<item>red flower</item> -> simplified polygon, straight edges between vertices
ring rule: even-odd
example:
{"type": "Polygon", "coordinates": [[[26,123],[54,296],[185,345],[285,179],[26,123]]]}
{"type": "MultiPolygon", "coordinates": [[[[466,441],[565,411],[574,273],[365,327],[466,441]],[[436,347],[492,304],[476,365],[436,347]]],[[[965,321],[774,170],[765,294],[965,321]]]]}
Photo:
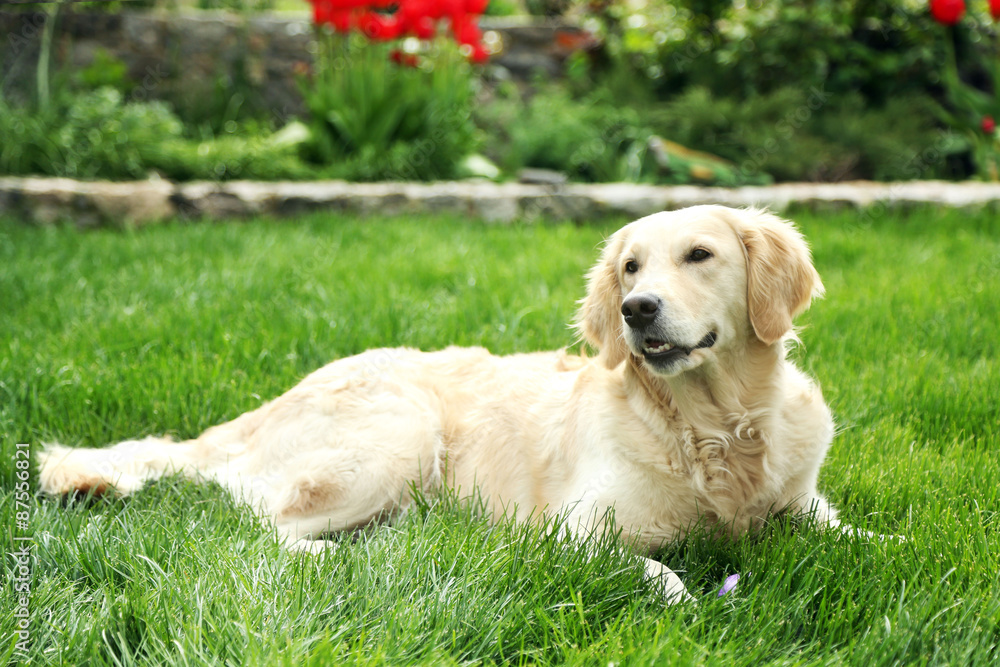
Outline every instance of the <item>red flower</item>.
{"type": "Polygon", "coordinates": [[[965,13],[966,8],[964,0],[930,0],[930,11],[935,20],[945,25],[953,25],[957,23],[965,13]]]}
{"type": "Polygon", "coordinates": [[[333,25],[336,30],[343,33],[348,33],[356,23],[355,17],[348,11],[337,11],[333,17],[333,25]]]}
{"type": "Polygon", "coordinates": [[[403,52],[397,48],[390,53],[390,60],[399,65],[409,67],[418,67],[420,62],[419,57],[415,54],[403,52]]]}
{"type": "Polygon", "coordinates": [[[468,57],[470,61],[476,64],[485,64],[489,58],[489,51],[482,43],[477,43],[471,46],[471,52],[468,57]]]}
{"type": "Polygon", "coordinates": [[[981,127],[984,133],[989,134],[993,134],[996,128],[996,124],[992,116],[987,115],[983,117],[981,123],[981,127]]]}
{"type": "Polygon", "coordinates": [[[436,33],[436,25],[434,20],[426,15],[417,19],[412,26],[412,31],[415,36],[421,39],[432,39],[436,33]]]}
{"type": "Polygon", "coordinates": [[[333,10],[328,3],[317,2],[313,4],[313,13],[314,23],[317,25],[323,25],[331,22],[333,10]]]}
{"type": "Polygon", "coordinates": [[[312,0],[315,25],[332,25],[338,32],[347,32],[351,29],[352,23],[351,9],[356,8],[357,4],[351,5],[351,0],[312,0]]]}
{"type": "Polygon", "coordinates": [[[388,41],[396,39],[400,36],[400,29],[399,22],[393,17],[369,11],[362,15],[359,21],[359,28],[368,38],[378,41],[388,41]]]}
{"type": "Polygon", "coordinates": [[[1000,20],[1000,0],[989,0],[989,10],[991,15],[994,20],[1000,20]]]}
{"type": "Polygon", "coordinates": [[[426,17],[432,20],[437,20],[443,15],[441,10],[440,3],[435,0],[407,0],[400,4],[399,12],[403,15],[411,18],[412,20],[418,17],[426,17]]]}
{"type": "Polygon", "coordinates": [[[438,32],[438,23],[445,19],[449,20],[452,35],[472,61],[478,63],[486,62],[489,55],[488,49],[482,44],[482,33],[477,24],[479,17],[485,10],[489,0],[309,0],[313,7],[314,22],[318,25],[332,25],[338,32],[361,31],[370,39],[378,41],[391,41],[409,34],[424,40],[433,38],[438,32]]]}
{"type": "Polygon", "coordinates": [[[472,46],[478,44],[482,38],[482,34],[475,22],[472,20],[465,19],[460,22],[453,23],[453,30],[456,41],[460,44],[468,45],[472,46]]]}

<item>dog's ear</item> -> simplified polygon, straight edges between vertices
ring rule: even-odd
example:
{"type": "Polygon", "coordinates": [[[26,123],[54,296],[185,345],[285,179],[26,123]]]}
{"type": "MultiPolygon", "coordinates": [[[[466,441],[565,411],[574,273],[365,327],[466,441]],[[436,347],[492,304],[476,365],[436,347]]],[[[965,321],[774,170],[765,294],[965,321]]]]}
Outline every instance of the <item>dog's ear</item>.
{"type": "Polygon", "coordinates": [[[614,368],[626,358],[627,351],[622,334],[623,319],[621,314],[622,300],[622,289],[619,278],[619,260],[624,244],[627,227],[618,231],[607,240],[601,257],[587,275],[587,295],[581,300],[575,321],[575,328],[581,337],[600,351],[599,357],[608,368],[614,368]]]}
{"type": "Polygon", "coordinates": [[[793,318],[808,307],[813,297],[821,296],[824,290],[821,280],[812,263],[809,246],[793,224],[765,211],[746,210],[740,212],[739,234],[747,253],[748,309],[750,321],[757,337],[766,344],[775,343],[791,330],[793,318]]]}

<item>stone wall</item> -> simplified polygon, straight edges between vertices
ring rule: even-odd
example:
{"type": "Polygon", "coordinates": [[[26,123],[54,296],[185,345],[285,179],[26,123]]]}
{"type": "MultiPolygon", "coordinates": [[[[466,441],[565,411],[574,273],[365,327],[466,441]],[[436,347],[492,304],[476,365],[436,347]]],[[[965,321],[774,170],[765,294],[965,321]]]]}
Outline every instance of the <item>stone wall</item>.
{"type": "MultiPolygon", "coordinates": [[[[596,221],[611,218],[627,221],[660,211],[701,204],[720,204],[737,207],[762,206],[778,211],[794,206],[817,210],[849,208],[861,209],[928,205],[970,208],[1000,206],[1000,184],[971,182],[832,183],[802,183],[728,188],[697,186],[657,186],[620,183],[543,185],[519,183],[457,182],[425,183],[274,182],[174,183],[159,179],[135,182],[84,182],[58,178],[0,178],[0,213],[28,224],[68,224],[80,227],[135,227],[174,219],[213,220],[248,218],[259,216],[286,218],[312,212],[338,212],[361,216],[389,215],[446,214],[494,223],[543,220],[596,221]]],[[[860,213],[858,225],[871,219],[860,213]]]]}
{"type": "MultiPolygon", "coordinates": [[[[228,103],[238,93],[246,103],[260,106],[255,111],[274,115],[279,119],[300,113],[302,105],[295,74],[311,63],[312,26],[307,16],[292,18],[275,15],[244,17],[221,13],[168,14],[152,12],[124,12],[117,14],[86,14],[65,12],[57,18],[52,72],[75,72],[91,64],[100,49],[125,63],[137,98],[167,99],[182,108],[197,105],[228,103]]],[[[482,29],[494,32],[502,48],[491,60],[490,70],[494,76],[527,82],[538,73],[549,77],[558,76],[569,53],[581,44],[579,27],[557,22],[527,23],[506,19],[483,18],[482,29]]],[[[0,11],[0,52],[5,96],[16,98],[33,91],[40,39],[46,18],[44,13],[0,11]]]]}

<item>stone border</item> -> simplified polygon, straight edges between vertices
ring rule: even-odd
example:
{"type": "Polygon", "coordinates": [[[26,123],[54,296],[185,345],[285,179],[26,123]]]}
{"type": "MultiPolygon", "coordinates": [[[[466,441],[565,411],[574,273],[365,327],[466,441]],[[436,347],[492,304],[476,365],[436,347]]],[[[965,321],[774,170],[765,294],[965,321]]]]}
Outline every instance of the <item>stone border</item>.
{"type": "Polygon", "coordinates": [[[955,183],[935,181],[888,183],[856,182],[832,184],[797,183],[733,188],[690,186],[657,186],[619,183],[548,185],[478,182],[404,183],[352,183],[340,181],[298,182],[201,182],[175,183],[160,179],[130,182],[87,182],[61,178],[1,177],[0,182],[0,213],[40,225],[67,223],[80,227],[135,227],[175,219],[227,219],[265,216],[282,218],[315,211],[335,211],[361,215],[409,215],[425,213],[447,213],[495,223],[543,219],[583,222],[611,217],[636,218],[658,211],[700,204],[723,204],[733,206],[762,206],[781,211],[793,205],[814,208],[865,208],[875,205],[898,206],[933,204],[951,207],[971,207],[1000,203],[1000,184],[972,182],[955,183]]]}

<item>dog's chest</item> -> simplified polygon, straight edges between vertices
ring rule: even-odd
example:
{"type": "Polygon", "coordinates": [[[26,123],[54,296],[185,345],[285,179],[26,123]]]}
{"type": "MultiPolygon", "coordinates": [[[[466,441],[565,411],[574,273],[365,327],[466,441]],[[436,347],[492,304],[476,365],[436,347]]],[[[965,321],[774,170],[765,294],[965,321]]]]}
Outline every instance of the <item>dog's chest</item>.
{"type": "Polygon", "coordinates": [[[714,515],[720,522],[732,522],[742,515],[759,507],[767,508],[777,500],[781,485],[775,478],[769,464],[769,437],[765,431],[746,420],[741,420],[716,428],[699,428],[689,422],[674,420],[674,446],[665,447],[661,461],[655,468],[665,484],[680,484],[694,497],[700,513],[714,515]]]}

